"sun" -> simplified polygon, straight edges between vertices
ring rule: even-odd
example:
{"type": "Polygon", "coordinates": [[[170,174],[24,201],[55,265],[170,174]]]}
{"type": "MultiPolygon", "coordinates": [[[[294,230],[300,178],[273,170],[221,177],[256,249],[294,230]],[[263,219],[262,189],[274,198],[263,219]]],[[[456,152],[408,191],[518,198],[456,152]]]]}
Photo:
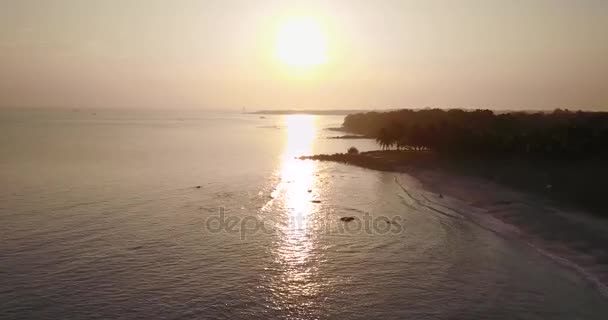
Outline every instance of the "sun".
{"type": "Polygon", "coordinates": [[[278,30],[276,40],[276,55],[281,62],[289,66],[302,69],[306,69],[327,63],[328,58],[327,49],[327,39],[326,34],[320,24],[312,18],[307,18],[302,17],[298,18],[292,18],[283,23],[278,30]]]}

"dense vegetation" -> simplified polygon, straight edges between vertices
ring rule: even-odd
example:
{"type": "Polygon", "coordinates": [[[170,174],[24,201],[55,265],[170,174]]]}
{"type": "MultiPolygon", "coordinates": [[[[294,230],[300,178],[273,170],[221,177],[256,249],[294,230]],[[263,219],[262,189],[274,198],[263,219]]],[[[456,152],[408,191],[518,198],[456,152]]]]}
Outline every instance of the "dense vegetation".
{"type": "Polygon", "coordinates": [[[513,155],[527,155],[557,158],[604,157],[608,156],[608,112],[574,112],[558,109],[549,113],[540,113],[514,112],[497,114],[489,110],[466,111],[458,109],[447,110],[439,109],[416,110],[405,109],[389,112],[371,112],[347,115],[343,125],[347,131],[373,137],[385,149],[395,148],[400,149],[426,149],[444,153],[460,154],[513,155]]]}

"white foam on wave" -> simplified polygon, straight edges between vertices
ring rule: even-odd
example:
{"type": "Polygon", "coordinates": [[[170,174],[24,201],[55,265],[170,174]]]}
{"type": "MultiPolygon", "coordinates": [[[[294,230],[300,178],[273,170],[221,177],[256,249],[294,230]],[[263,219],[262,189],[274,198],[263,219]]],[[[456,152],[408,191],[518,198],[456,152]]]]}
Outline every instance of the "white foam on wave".
{"type": "Polygon", "coordinates": [[[395,176],[395,181],[407,196],[423,207],[435,212],[454,218],[463,219],[501,236],[514,238],[522,241],[537,252],[564,267],[577,273],[595,287],[604,297],[608,298],[608,286],[602,279],[598,273],[592,270],[597,264],[585,265],[575,260],[582,260],[583,254],[575,253],[568,255],[563,254],[570,249],[564,246],[561,254],[556,253],[555,244],[552,251],[548,243],[538,236],[524,232],[521,228],[491,215],[498,212],[503,213],[508,210],[517,210],[516,206],[508,206],[499,210],[493,210],[474,207],[464,201],[445,195],[438,196],[437,193],[425,190],[421,181],[407,174],[400,174],[395,176]]]}

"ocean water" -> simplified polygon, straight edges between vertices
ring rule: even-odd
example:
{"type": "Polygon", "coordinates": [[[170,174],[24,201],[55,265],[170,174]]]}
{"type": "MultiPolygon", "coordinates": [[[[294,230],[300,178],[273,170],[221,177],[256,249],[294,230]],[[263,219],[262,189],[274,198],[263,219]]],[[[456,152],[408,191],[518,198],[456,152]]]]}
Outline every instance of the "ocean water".
{"type": "MultiPolygon", "coordinates": [[[[372,319],[607,319],[608,301],[580,276],[550,261],[516,239],[501,236],[462,219],[417,205],[397,182],[394,173],[379,172],[340,164],[298,160],[296,155],[341,152],[354,145],[361,151],[375,149],[374,141],[326,139],[339,133],[325,129],[341,125],[342,116],[261,116],[228,113],[173,111],[1,110],[0,121],[0,319],[372,319]],[[343,222],[341,217],[354,217],[355,221],[343,222]]],[[[427,192],[402,175],[408,193],[421,194],[427,192]]]]}

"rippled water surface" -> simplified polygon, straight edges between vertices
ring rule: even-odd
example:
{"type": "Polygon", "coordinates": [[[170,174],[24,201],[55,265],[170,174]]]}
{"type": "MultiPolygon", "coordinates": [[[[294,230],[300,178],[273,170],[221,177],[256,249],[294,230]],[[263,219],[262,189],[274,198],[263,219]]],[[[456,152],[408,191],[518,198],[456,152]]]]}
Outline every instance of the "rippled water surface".
{"type": "Polygon", "coordinates": [[[394,173],[384,173],[337,164],[298,160],[294,157],[305,154],[343,152],[352,145],[362,150],[376,149],[373,141],[326,139],[339,134],[324,128],[340,126],[342,116],[260,116],[204,112],[48,111],[5,111],[0,112],[0,319],[187,319],[191,318],[390,319],[607,319],[607,300],[577,275],[554,264],[515,239],[503,238],[456,215],[442,214],[412,200],[411,195],[431,196],[405,175],[399,176],[410,196],[397,184],[394,173]],[[356,218],[351,222],[339,221],[346,216],[356,218]]]}

